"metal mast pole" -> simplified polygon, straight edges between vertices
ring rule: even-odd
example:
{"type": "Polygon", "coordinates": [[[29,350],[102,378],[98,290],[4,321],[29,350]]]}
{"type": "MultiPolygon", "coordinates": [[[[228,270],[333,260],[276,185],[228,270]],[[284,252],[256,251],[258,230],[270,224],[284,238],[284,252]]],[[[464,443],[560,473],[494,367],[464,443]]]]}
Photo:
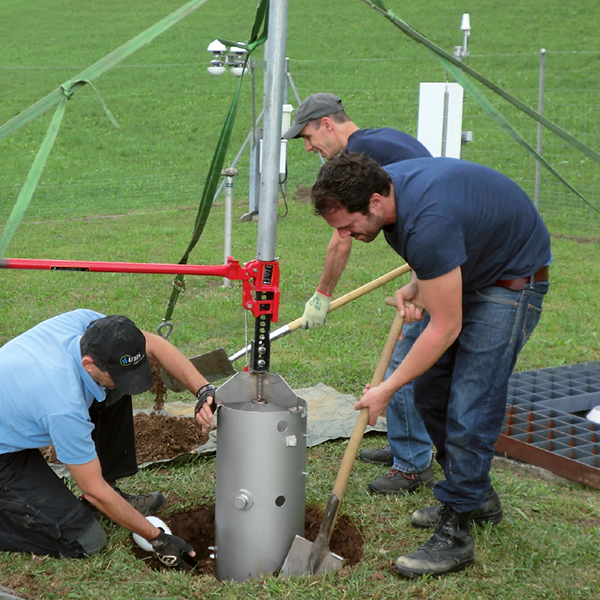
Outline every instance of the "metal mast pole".
{"type": "MultiPolygon", "coordinates": [[[[271,0],[269,8],[268,42],[264,100],[264,125],[260,190],[257,246],[257,259],[262,266],[260,270],[261,284],[266,288],[279,280],[279,267],[275,257],[275,249],[277,222],[279,172],[281,145],[282,112],[284,89],[286,82],[286,52],[288,0],[271,0]]],[[[270,339],[269,335],[271,318],[270,314],[263,314],[256,318],[254,340],[252,345],[251,370],[258,374],[256,396],[258,401],[262,401],[262,377],[270,368],[270,339]]],[[[261,292],[257,298],[258,303],[262,300],[270,301],[274,300],[274,292],[261,292]]]]}
{"type": "Polygon", "coordinates": [[[276,236],[281,136],[282,112],[284,88],[286,81],[286,48],[288,0],[271,0],[269,12],[267,69],[266,70],[266,89],[264,99],[264,131],[258,231],[257,260],[272,261],[275,256],[275,244],[276,236]]]}

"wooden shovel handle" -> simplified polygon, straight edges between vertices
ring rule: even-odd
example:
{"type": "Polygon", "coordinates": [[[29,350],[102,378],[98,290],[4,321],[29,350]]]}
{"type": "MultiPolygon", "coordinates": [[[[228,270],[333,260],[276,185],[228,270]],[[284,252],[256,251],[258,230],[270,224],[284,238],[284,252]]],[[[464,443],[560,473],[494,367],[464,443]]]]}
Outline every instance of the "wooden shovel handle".
{"type": "MultiPolygon", "coordinates": [[[[349,441],[334,485],[333,492],[341,502],[362,439],[369,420],[369,412],[367,408],[363,408],[359,413],[355,427],[349,441]]],[[[384,377],[395,347],[401,333],[404,319],[396,312],[395,317],[373,376],[371,382],[371,387],[374,387],[383,381],[384,377]]]]}
{"type": "MultiPolygon", "coordinates": [[[[328,314],[333,311],[370,292],[400,276],[412,270],[409,265],[405,264],[350,292],[331,302],[328,310],[328,314]]],[[[297,330],[301,324],[301,317],[287,324],[290,332],[297,330]]]]}

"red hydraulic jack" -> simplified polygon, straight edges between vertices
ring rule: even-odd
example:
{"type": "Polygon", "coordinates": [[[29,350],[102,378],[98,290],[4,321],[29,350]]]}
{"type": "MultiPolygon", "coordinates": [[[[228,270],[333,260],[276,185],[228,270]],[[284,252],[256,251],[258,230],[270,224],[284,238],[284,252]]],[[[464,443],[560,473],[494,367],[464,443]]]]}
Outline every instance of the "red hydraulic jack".
{"type": "Polygon", "coordinates": [[[268,372],[270,364],[270,344],[269,333],[271,320],[277,323],[280,297],[279,284],[279,261],[260,261],[255,259],[242,265],[232,257],[228,257],[226,265],[201,265],[88,261],[40,259],[0,259],[0,268],[61,271],[128,273],[213,276],[242,281],[242,301],[244,309],[249,310],[256,319],[254,340],[251,354],[252,360],[252,371],[262,374],[268,372]]]}

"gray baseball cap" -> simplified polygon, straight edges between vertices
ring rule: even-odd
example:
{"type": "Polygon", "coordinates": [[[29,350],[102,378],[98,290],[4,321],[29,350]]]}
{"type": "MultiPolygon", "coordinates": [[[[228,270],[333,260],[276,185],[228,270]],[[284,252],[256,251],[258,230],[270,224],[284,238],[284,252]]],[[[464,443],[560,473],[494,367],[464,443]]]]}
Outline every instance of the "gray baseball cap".
{"type": "Polygon", "coordinates": [[[298,138],[304,128],[310,121],[334,114],[345,110],[341,100],[338,96],[330,93],[319,93],[311,95],[307,98],[299,105],[295,115],[293,124],[283,135],[283,139],[291,139],[298,138]]]}

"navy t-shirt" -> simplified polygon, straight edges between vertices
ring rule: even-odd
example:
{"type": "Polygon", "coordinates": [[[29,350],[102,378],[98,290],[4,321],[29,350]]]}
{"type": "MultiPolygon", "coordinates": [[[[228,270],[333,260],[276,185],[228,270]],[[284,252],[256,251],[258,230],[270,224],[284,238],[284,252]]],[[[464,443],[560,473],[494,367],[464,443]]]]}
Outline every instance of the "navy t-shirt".
{"type": "Polygon", "coordinates": [[[510,279],[529,276],[552,261],[548,230],[528,196],[515,182],[495,170],[467,161],[449,158],[408,160],[384,167],[391,177],[397,208],[397,223],[393,226],[384,228],[384,234],[389,245],[409,263],[420,279],[427,280],[441,276],[461,265],[464,292],[474,291],[493,284],[500,279],[510,279]]]}
{"type": "Polygon", "coordinates": [[[414,158],[431,157],[430,152],[417,140],[408,134],[389,128],[382,128],[378,129],[359,129],[349,136],[346,150],[365,154],[383,166],[414,158]]]}

